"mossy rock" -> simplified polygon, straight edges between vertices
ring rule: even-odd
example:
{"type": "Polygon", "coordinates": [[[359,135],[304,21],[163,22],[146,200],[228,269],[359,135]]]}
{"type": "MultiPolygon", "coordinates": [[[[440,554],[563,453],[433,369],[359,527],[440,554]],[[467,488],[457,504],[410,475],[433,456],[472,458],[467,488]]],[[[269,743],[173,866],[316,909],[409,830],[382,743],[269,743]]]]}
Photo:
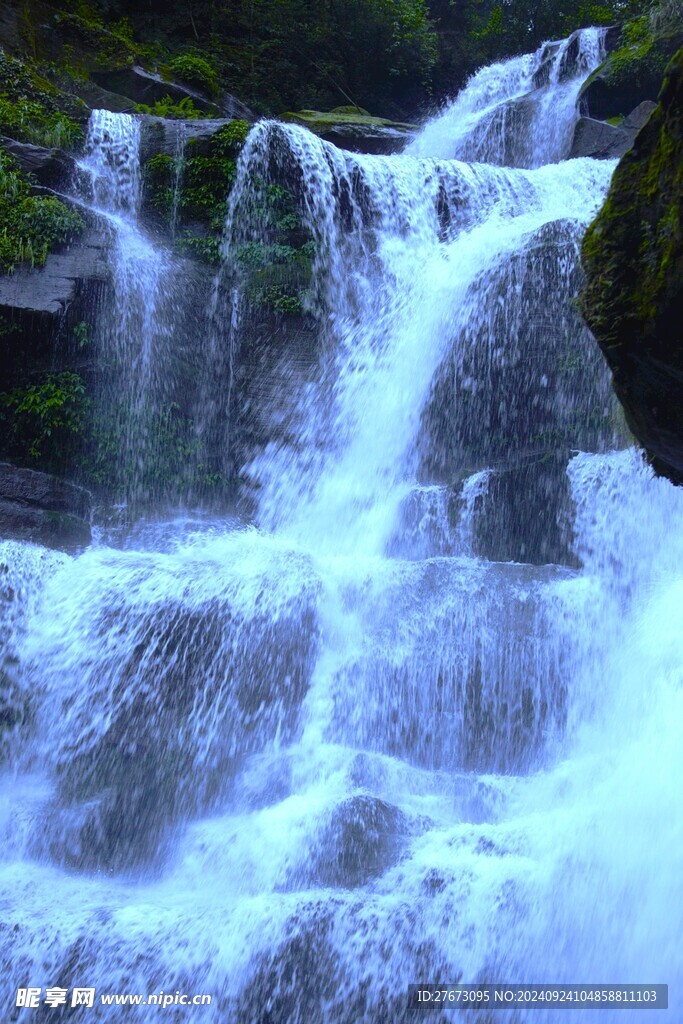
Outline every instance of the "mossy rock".
{"type": "Polygon", "coordinates": [[[673,28],[662,34],[655,35],[650,31],[648,19],[645,15],[625,28],[622,43],[588,78],[582,88],[579,98],[583,110],[593,118],[608,120],[624,117],[644,100],[656,100],[667,65],[673,56],[683,44],[683,28],[673,28]]]}
{"type": "Polygon", "coordinates": [[[400,150],[406,142],[410,140],[417,130],[417,126],[373,116],[359,108],[346,106],[336,108],[328,112],[309,110],[286,113],[280,116],[283,121],[302,125],[320,137],[341,147],[355,151],[373,153],[391,153],[400,150]]]}
{"type": "Polygon", "coordinates": [[[667,70],[658,105],[616,170],[606,203],[584,238],[582,254],[588,281],[582,297],[583,312],[612,369],[616,393],[624,407],[631,430],[645,448],[656,471],[678,483],[683,483],[683,350],[680,343],[680,325],[683,319],[683,228],[681,212],[683,189],[683,50],[679,51],[667,70]]]}

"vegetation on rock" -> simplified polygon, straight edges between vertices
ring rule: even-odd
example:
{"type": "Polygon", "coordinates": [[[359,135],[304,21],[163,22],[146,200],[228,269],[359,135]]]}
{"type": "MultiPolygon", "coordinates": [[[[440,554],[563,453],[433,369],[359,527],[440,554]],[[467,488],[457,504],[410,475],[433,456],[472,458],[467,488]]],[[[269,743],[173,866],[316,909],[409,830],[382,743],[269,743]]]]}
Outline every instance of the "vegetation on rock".
{"type": "Polygon", "coordinates": [[[49,251],[69,240],[83,229],[83,218],[54,196],[31,195],[31,181],[18,171],[16,163],[10,155],[0,149],[0,272],[10,272],[17,266],[25,262],[37,267],[44,264],[49,251]]]}
{"type": "Polygon", "coordinates": [[[631,429],[649,453],[656,470],[679,483],[683,482],[683,362],[680,343],[680,325],[683,319],[683,227],[681,205],[683,190],[683,49],[668,67],[658,106],[617,169],[605,205],[587,233],[582,250],[588,281],[583,297],[584,314],[612,368],[617,394],[624,406],[631,429]]]}

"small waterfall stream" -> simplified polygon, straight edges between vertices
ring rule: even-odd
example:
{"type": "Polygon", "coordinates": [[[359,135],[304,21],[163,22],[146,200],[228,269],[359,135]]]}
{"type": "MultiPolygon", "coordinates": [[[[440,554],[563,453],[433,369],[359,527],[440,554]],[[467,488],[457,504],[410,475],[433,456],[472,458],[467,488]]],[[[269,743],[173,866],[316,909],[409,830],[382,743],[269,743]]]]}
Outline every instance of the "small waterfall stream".
{"type": "MultiPolygon", "coordinates": [[[[12,1011],[10,1020],[149,1021],[155,1009],[104,1006],[101,993],[208,993],[211,1006],[167,1008],[168,1020],[247,1024],[408,1024],[407,986],[413,982],[669,983],[671,1006],[681,993],[683,819],[681,798],[683,493],[653,476],[623,438],[606,367],[572,304],[581,281],[578,243],[605,195],[614,164],[566,159],[580,84],[600,60],[601,32],[587,30],[537,53],[483,70],[400,156],[346,154],[296,126],[261,121],[249,135],[232,195],[216,304],[229,296],[230,372],[244,357],[250,306],[239,297],[238,247],[262,239],[263,193],[277,183],[293,188],[316,252],[310,302],[322,324],[312,372],[291,376],[266,439],[256,437],[241,474],[255,511],[249,523],[186,517],[142,525],[116,548],[101,542],[75,559],[16,542],[0,543],[4,672],[17,711],[0,798],[1,999],[13,1008],[18,986],[93,986],[99,995],[93,1007],[12,1011]]],[[[175,321],[164,313],[174,266],[137,228],[137,127],[133,118],[101,112],[94,116],[85,160],[95,204],[112,223],[115,314],[108,343],[131,373],[120,376],[127,404],[145,414],[175,321]]],[[[235,381],[205,375],[206,407],[217,408],[235,381]]],[[[514,1024],[556,1022],[556,1008],[507,1011],[514,1024]]],[[[583,1010],[582,1021],[620,1020],[611,1009],[583,1010]]]]}

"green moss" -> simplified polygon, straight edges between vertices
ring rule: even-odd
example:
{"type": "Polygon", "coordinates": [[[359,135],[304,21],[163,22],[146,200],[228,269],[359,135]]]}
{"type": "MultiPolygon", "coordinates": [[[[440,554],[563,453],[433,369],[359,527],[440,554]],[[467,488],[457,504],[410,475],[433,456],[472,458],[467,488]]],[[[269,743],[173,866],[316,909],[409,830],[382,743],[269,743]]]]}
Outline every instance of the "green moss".
{"type": "Polygon", "coordinates": [[[80,216],[55,197],[32,196],[30,181],[18,171],[15,161],[6,153],[0,150],[0,271],[8,273],[20,264],[26,262],[34,266],[44,265],[48,252],[68,241],[81,231],[84,225],[80,216]]]}
{"type": "Polygon", "coordinates": [[[683,49],[668,68],[657,107],[638,136],[637,144],[622,160],[615,173],[606,202],[586,234],[581,252],[588,279],[582,300],[585,317],[615,371],[615,383],[633,432],[665,465],[672,455],[672,438],[683,435],[678,384],[683,375],[679,336],[683,287],[683,229],[681,203],[683,192],[683,140],[680,127],[680,112],[683,101],[683,49]]]}
{"type": "Polygon", "coordinates": [[[358,112],[358,108],[343,107],[327,112],[308,110],[303,110],[296,112],[288,112],[281,115],[281,120],[302,125],[315,133],[322,134],[337,126],[353,127],[359,130],[365,129],[369,131],[375,129],[392,128],[396,130],[415,130],[415,125],[401,122],[395,122],[384,118],[371,116],[364,112],[358,112]]]}

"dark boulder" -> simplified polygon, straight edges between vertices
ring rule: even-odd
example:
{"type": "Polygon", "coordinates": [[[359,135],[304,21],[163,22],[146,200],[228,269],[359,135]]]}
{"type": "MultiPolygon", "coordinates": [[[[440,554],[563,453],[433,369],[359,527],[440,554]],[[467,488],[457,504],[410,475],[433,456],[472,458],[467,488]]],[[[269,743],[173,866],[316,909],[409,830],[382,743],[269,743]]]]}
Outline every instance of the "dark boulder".
{"type": "Polygon", "coordinates": [[[201,143],[208,142],[221,128],[230,123],[231,118],[179,119],[171,119],[144,114],[139,116],[142,123],[140,156],[143,164],[153,156],[160,153],[172,156],[176,156],[182,143],[193,141],[201,143]]]}
{"type": "Polygon", "coordinates": [[[572,300],[584,281],[579,260],[580,237],[575,223],[556,220],[530,235],[524,250],[502,257],[497,267],[472,284],[470,300],[495,312],[473,325],[468,319],[459,329],[439,370],[424,412],[420,442],[423,480],[450,483],[476,470],[508,463],[509,458],[525,459],[574,448],[598,452],[614,441],[614,402],[610,392],[609,377],[572,300]]]}
{"type": "Polygon", "coordinates": [[[612,369],[616,393],[625,409],[630,428],[646,450],[656,471],[677,483],[683,483],[683,347],[680,340],[683,317],[683,229],[681,211],[683,188],[683,49],[668,67],[658,106],[617,168],[605,205],[585,236],[582,253],[587,279],[582,302],[585,317],[612,369]]]}
{"type": "Polygon", "coordinates": [[[84,489],[45,473],[0,463],[0,537],[30,541],[49,547],[70,551],[78,549],[90,543],[90,533],[91,495],[84,489]]]}
{"type": "Polygon", "coordinates": [[[340,107],[328,112],[306,110],[282,115],[283,121],[302,125],[323,139],[332,143],[340,148],[356,152],[374,154],[389,154],[399,152],[413,137],[417,130],[416,126],[372,116],[360,108],[340,107]]]}
{"type": "Polygon", "coordinates": [[[42,185],[54,188],[62,186],[74,176],[76,166],[74,158],[62,150],[55,148],[48,148],[28,143],[23,143],[0,134],[0,146],[14,157],[23,172],[32,174],[35,179],[42,185]]]}
{"type": "Polygon", "coordinates": [[[569,158],[588,157],[599,159],[614,159],[623,156],[632,145],[636,134],[636,129],[629,129],[625,126],[625,122],[618,126],[583,116],[576,124],[569,158]]]}
{"type": "Polygon", "coordinates": [[[350,888],[359,887],[380,876],[397,861],[409,831],[407,819],[399,809],[374,796],[356,795],[345,800],[334,810],[320,832],[307,869],[312,875],[312,879],[317,885],[350,888]]]}
{"type": "Polygon", "coordinates": [[[645,100],[656,101],[666,65],[683,43],[683,27],[670,27],[666,32],[651,35],[636,44],[630,44],[622,38],[620,46],[588,77],[581,90],[579,98],[582,113],[597,119],[623,117],[645,100]]]}

